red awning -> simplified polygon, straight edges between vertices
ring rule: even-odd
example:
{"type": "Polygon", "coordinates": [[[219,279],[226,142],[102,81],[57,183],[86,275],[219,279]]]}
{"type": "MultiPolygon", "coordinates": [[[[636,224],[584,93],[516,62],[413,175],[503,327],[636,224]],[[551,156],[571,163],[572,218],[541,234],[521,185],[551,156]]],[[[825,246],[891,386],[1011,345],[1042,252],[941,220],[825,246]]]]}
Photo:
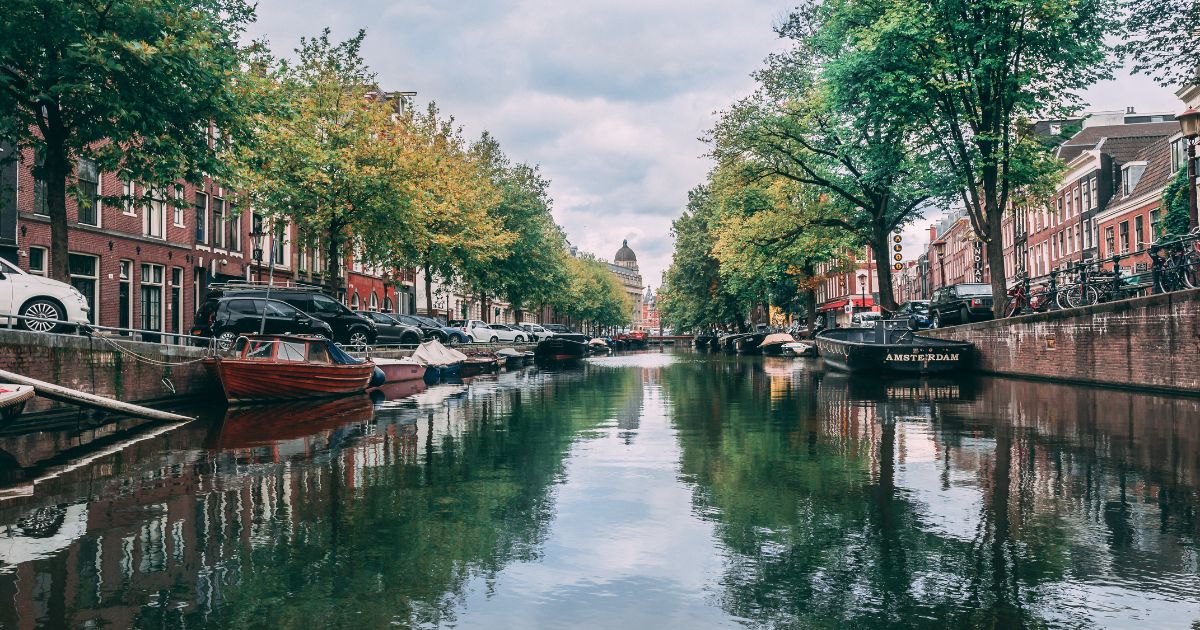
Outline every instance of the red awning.
{"type": "Polygon", "coordinates": [[[818,312],[825,312],[830,310],[841,309],[849,302],[843,298],[841,300],[837,300],[820,305],[817,309],[818,312]]]}
{"type": "Polygon", "coordinates": [[[840,309],[851,303],[856,307],[864,308],[875,306],[873,296],[869,295],[865,296],[857,295],[841,299],[831,301],[817,307],[817,312],[823,312],[840,309]]]}

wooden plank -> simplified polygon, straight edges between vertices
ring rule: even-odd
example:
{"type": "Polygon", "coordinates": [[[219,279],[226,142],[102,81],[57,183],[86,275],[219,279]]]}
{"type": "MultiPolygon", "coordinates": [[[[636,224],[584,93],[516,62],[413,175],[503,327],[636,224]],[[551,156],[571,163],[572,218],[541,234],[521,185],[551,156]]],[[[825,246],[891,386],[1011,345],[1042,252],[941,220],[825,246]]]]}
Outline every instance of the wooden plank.
{"type": "Polygon", "coordinates": [[[0,381],[32,386],[40,396],[85,407],[100,409],[117,413],[156,420],[175,421],[190,421],[194,418],[111,399],[75,390],[0,369],[0,381]]]}

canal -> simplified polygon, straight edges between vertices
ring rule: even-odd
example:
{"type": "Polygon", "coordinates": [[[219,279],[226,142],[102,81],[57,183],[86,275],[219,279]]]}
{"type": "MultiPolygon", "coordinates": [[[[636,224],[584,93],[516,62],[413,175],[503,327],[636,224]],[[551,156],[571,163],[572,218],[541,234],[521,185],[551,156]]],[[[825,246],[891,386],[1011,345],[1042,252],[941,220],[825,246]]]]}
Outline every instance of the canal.
{"type": "Polygon", "coordinates": [[[1200,628],[1200,400],[1000,379],[886,382],[824,371],[818,361],[712,356],[681,350],[615,356],[556,371],[531,368],[463,383],[398,389],[389,395],[244,411],[202,410],[202,419],[182,425],[64,421],[38,432],[0,431],[0,627],[224,627],[690,628],[735,627],[823,628],[1028,627],[1200,628]]]}

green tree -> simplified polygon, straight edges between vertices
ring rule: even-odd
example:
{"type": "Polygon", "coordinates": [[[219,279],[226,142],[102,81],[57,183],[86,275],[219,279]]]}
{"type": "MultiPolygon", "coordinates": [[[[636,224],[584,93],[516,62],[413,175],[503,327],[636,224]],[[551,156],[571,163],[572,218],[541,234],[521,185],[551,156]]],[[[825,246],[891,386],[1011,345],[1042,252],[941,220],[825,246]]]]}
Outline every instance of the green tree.
{"type": "Polygon", "coordinates": [[[593,327],[625,326],[630,322],[632,305],[622,286],[604,262],[586,254],[565,259],[568,280],[566,287],[557,294],[554,305],[558,311],[574,319],[589,323],[593,327]]]}
{"type": "Polygon", "coordinates": [[[875,15],[853,28],[864,55],[886,70],[880,80],[889,87],[885,110],[915,114],[924,127],[927,142],[937,150],[941,163],[956,177],[959,201],[966,210],[975,233],[985,244],[992,282],[994,308],[998,315],[1005,304],[1006,282],[1003,263],[1002,220],[1005,212],[1022,194],[1033,195],[1045,187],[1059,166],[1036,142],[1021,132],[1022,122],[1036,116],[1066,114],[1080,103],[1077,91],[1109,75],[1105,37],[1114,15],[1110,0],[1080,0],[1076,2],[1044,2],[1040,0],[933,0],[921,3],[881,0],[875,15]]]}
{"type": "Polygon", "coordinates": [[[1189,231],[1190,221],[1190,213],[1188,193],[1187,168],[1180,168],[1164,188],[1162,196],[1162,206],[1165,212],[1159,228],[1161,236],[1173,236],[1184,235],[1189,231]]]}
{"type": "Polygon", "coordinates": [[[487,178],[498,193],[497,203],[490,211],[503,231],[513,236],[511,243],[498,258],[472,267],[466,271],[466,282],[477,294],[487,298],[499,296],[508,301],[520,318],[524,309],[546,303],[566,280],[566,258],[565,235],[553,219],[547,181],[535,166],[511,163],[493,136],[486,133],[471,148],[472,155],[481,165],[487,178]]]}
{"type": "Polygon", "coordinates": [[[1121,4],[1124,17],[1122,42],[1117,50],[1132,63],[1134,71],[1152,76],[1163,86],[1181,86],[1200,82],[1200,0],[1124,0],[1121,4]]]}
{"type": "Polygon", "coordinates": [[[878,3],[834,2],[797,9],[777,32],[792,42],[789,51],[768,57],[767,66],[756,75],[761,86],[758,92],[725,112],[711,135],[716,158],[723,163],[737,163],[758,176],[780,177],[823,190],[841,212],[827,213],[820,219],[825,225],[845,228],[870,247],[874,256],[881,302],[886,309],[895,309],[891,280],[890,232],[920,215],[923,208],[948,198],[954,179],[931,158],[930,149],[919,142],[920,121],[909,113],[882,106],[892,102],[892,86],[884,82],[889,62],[865,51],[855,26],[878,10],[878,3]]]}
{"type": "Polygon", "coordinates": [[[360,55],[365,31],[341,43],[332,43],[328,28],[315,38],[302,38],[295,63],[281,61],[264,70],[266,90],[273,92],[278,106],[258,118],[254,133],[234,144],[229,156],[236,169],[235,187],[250,204],[266,216],[287,218],[298,226],[302,240],[320,243],[327,255],[330,290],[336,295],[342,294],[343,262],[349,244],[355,255],[365,260],[378,260],[387,242],[411,239],[416,225],[411,212],[411,191],[405,183],[410,165],[394,119],[401,104],[375,87],[374,76],[360,55]]]}
{"type": "Polygon", "coordinates": [[[221,179],[228,171],[209,127],[215,127],[227,137],[238,137],[246,131],[248,101],[237,97],[237,83],[246,54],[239,44],[245,25],[253,19],[253,7],[243,0],[108,0],[104,2],[65,2],[54,0],[6,0],[0,20],[0,113],[0,135],[37,154],[33,172],[43,189],[51,226],[50,275],[60,280],[68,280],[67,183],[80,159],[94,161],[100,170],[120,172],[125,179],[146,183],[145,190],[160,189],[180,179],[199,183],[205,174],[221,179]]]}

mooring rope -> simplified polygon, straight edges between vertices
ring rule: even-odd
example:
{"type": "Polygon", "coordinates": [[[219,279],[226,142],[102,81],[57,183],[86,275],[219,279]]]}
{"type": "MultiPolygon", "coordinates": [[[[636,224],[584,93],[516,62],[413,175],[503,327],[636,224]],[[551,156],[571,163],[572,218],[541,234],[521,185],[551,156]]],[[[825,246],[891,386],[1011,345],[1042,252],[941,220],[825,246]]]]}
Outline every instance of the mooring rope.
{"type": "Polygon", "coordinates": [[[137,360],[148,364],[162,366],[180,366],[192,364],[202,361],[207,357],[202,357],[195,359],[177,362],[162,361],[144,356],[123,347],[105,336],[93,336],[93,338],[99,338],[115,348],[120,352],[137,360]]]}

